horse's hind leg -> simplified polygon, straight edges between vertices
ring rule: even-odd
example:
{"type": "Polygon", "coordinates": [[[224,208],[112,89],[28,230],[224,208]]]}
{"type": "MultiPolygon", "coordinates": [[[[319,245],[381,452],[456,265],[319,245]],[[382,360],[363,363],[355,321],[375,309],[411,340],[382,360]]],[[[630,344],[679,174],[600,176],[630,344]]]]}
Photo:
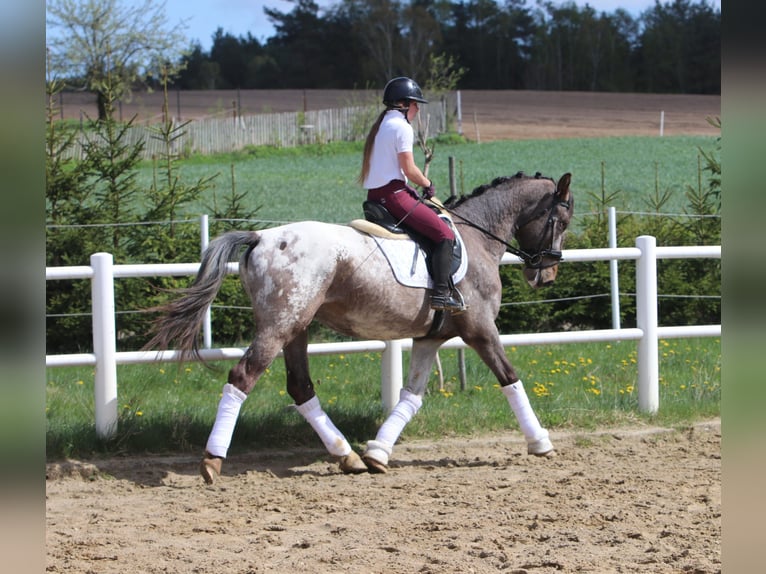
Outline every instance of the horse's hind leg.
{"type": "Polygon", "coordinates": [[[329,453],[338,458],[341,470],[345,473],[359,473],[367,471],[367,467],[353,450],[344,436],[335,426],[329,417],[323,410],[314,389],[310,376],[307,350],[308,340],[308,331],[304,329],[295,339],[285,346],[283,350],[287,376],[287,391],[295,402],[297,410],[306,420],[319,436],[329,453]]]}
{"type": "Polygon", "coordinates": [[[383,473],[387,472],[389,458],[392,453],[394,445],[405,427],[420,409],[430,373],[437,352],[443,340],[419,339],[414,342],[412,351],[407,385],[400,391],[400,399],[379,429],[374,440],[369,440],[362,457],[372,473],[383,473]]]}
{"type": "Polygon", "coordinates": [[[273,341],[272,337],[258,337],[248,348],[240,361],[229,371],[228,382],[224,385],[214,424],[208,439],[204,456],[200,464],[200,473],[207,484],[212,484],[217,476],[221,473],[222,461],[226,457],[240,410],[243,403],[259,378],[277,355],[279,348],[274,342],[264,343],[262,341],[273,341]]]}

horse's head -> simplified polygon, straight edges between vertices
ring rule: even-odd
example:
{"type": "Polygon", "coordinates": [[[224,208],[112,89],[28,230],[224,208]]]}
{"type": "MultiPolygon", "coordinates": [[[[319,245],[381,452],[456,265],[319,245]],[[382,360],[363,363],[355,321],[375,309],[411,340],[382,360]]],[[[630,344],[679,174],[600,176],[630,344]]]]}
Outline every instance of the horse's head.
{"type": "Polygon", "coordinates": [[[566,230],[573,214],[573,199],[570,191],[571,173],[566,173],[560,178],[553,192],[540,199],[521,224],[517,224],[516,236],[521,252],[520,256],[524,261],[523,273],[528,283],[534,288],[545,286],[555,282],[566,230]]]}

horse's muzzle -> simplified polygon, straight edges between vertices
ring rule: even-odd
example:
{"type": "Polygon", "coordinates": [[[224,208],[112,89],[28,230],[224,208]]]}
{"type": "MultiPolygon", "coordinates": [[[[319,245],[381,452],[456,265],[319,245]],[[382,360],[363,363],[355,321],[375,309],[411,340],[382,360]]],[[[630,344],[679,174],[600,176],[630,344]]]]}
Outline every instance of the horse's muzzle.
{"type": "Polygon", "coordinates": [[[533,288],[538,288],[550,285],[555,281],[557,274],[558,264],[552,266],[543,268],[524,268],[523,271],[524,276],[529,285],[533,288]]]}

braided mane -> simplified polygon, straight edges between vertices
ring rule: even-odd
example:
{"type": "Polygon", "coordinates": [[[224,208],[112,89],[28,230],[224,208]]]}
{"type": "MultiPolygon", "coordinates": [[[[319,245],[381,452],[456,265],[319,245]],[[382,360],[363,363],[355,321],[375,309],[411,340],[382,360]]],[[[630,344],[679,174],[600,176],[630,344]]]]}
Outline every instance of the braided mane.
{"type": "Polygon", "coordinates": [[[445,207],[454,208],[471,199],[482,195],[486,191],[513,180],[536,179],[547,179],[555,183],[553,178],[543,176],[540,172],[536,172],[534,176],[526,175],[523,171],[519,171],[511,176],[500,176],[494,179],[488,184],[484,184],[477,187],[468,196],[462,195],[459,198],[455,197],[450,198],[444,203],[445,207]]]}

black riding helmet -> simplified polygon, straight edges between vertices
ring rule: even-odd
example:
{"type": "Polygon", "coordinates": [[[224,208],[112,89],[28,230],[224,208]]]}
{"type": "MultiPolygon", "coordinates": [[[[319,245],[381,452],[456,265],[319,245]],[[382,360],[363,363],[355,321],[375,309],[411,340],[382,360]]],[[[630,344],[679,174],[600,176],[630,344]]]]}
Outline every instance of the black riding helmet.
{"type": "Polygon", "coordinates": [[[387,107],[392,108],[396,107],[397,103],[403,100],[410,101],[415,101],[421,103],[429,103],[423,96],[421,89],[415,81],[406,77],[398,77],[389,81],[384,88],[383,98],[383,102],[387,107]]]}

